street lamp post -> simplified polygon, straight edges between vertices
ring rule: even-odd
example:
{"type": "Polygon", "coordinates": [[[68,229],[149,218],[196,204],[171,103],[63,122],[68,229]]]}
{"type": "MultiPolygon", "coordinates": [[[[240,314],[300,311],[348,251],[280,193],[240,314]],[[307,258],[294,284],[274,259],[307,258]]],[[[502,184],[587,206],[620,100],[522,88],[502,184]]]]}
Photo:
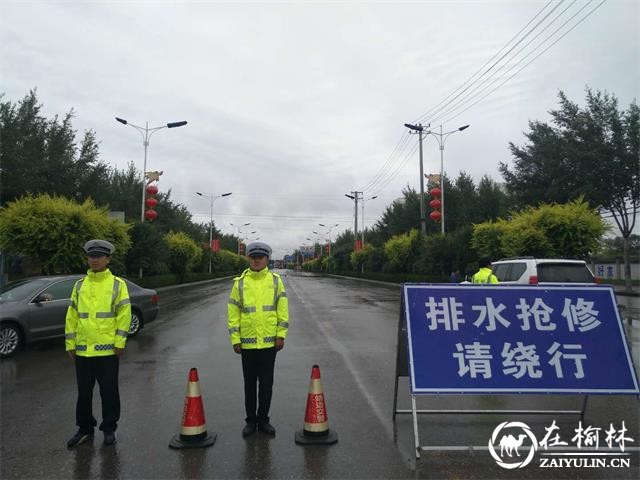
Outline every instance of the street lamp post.
{"type": "Polygon", "coordinates": [[[322,245],[320,241],[320,237],[318,233],[318,232],[313,231],[312,234],[313,232],[316,236],[315,235],[314,239],[307,237],[305,238],[308,240],[313,242],[314,248],[314,259],[315,257],[315,245],[318,244],[320,248],[320,252],[319,256],[321,259],[322,255],[322,245]]]}
{"type": "MultiPolygon", "coordinates": [[[[445,133],[442,132],[442,125],[440,125],[440,132],[426,131],[424,135],[432,135],[438,142],[440,150],[441,167],[440,172],[441,207],[441,233],[445,234],[445,212],[444,189],[443,155],[445,142],[448,137],[453,134],[467,129],[470,125],[467,124],[445,133]]],[[[423,177],[421,168],[421,178],[423,177]]]]}
{"type": "Polygon", "coordinates": [[[331,232],[335,227],[339,226],[339,224],[335,224],[331,226],[319,223],[318,225],[329,229],[327,231],[326,233],[329,243],[328,257],[329,256],[331,255],[331,232]]]}
{"type": "Polygon", "coordinates": [[[312,231],[312,233],[316,235],[316,240],[320,247],[320,257],[324,256],[323,255],[323,247],[321,241],[322,237],[320,233],[316,231],[312,231]]]}
{"type": "MultiPolygon", "coordinates": [[[[423,158],[423,150],[422,146],[424,125],[420,124],[416,125],[405,123],[404,126],[415,132],[419,135],[419,158],[420,180],[420,218],[421,230],[423,234],[426,234],[426,220],[425,215],[424,192],[423,158]]],[[[427,125],[427,129],[428,127],[431,125],[427,125]]]]}
{"type": "Polygon", "coordinates": [[[238,235],[237,250],[238,255],[240,255],[240,250],[241,238],[240,236],[243,232],[239,229],[242,227],[251,225],[251,222],[248,222],[241,225],[236,225],[230,222],[229,224],[234,227],[237,231],[238,235]]]}
{"type": "Polygon", "coordinates": [[[227,193],[215,196],[214,196],[213,192],[211,195],[207,195],[200,192],[194,192],[200,196],[209,198],[210,202],[210,211],[209,246],[210,253],[209,258],[209,273],[212,274],[212,257],[211,253],[212,245],[212,238],[213,216],[213,208],[215,200],[218,198],[224,197],[232,195],[232,192],[227,193]]]}
{"type": "Polygon", "coordinates": [[[143,137],[144,155],[144,161],[142,175],[142,190],[141,213],[141,222],[144,222],[145,198],[145,179],[147,159],[147,153],[150,137],[159,130],[166,128],[175,128],[187,125],[187,121],[172,122],[164,125],[150,128],[148,126],[148,122],[146,122],[145,127],[141,127],[128,122],[127,120],[118,117],[114,117],[118,122],[132,127],[139,131],[143,137]]]}
{"type": "Polygon", "coordinates": [[[378,195],[374,196],[373,196],[366,199],[362,198],[362,231],[361,236],[362,242],[362,247],[364,247],[364,242],[365,222],[364,211],[365,203],[370,200],[376,199],[378,195]]]}

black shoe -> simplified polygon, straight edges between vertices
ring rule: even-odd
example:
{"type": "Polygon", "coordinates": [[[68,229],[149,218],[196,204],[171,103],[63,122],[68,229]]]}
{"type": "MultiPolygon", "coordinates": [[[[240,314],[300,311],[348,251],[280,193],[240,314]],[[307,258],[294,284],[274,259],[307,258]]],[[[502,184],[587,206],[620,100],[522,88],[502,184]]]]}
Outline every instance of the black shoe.
{"type": "Polygon", "coordinates": [[[258,430],[266,434],[266,435],[275,436],[276,432],[276,429],[268,422],[263,422],[265,423],[260,423],[258,426],[258,430]]]}
{"type": "Polygon", "coordinates": [[[249,423],[248,421],[242,431],[242,435],[243,437],[247,437],[251,435],[256,432],[256,424],[254,423],[249,423]]]}
{"type": "Polygon", "coordinates": [[[93,432],[88,433],[78,430],[75,435],[68,440],[67,445],[67,449],[71,449],[80,444],[88,440],[93,438],[93,432]]]}
{"type": "Polygon", "coordinates": [[[105,432],[104,435],[104,444],[108,446],[112,445],[116,443],[116,437],[115,432],[105,432]]]}

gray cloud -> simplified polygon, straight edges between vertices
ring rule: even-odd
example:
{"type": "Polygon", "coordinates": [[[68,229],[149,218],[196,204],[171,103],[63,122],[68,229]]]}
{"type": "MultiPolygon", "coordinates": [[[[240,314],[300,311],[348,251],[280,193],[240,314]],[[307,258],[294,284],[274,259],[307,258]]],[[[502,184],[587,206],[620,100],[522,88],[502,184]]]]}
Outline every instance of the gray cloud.
{"type": "MultiPolygon", "coordinates": [[[[546,1],[510,2],[460,2],[327,3],[51,2],[3,2],[3,21],[0,25],[2,92],[15,101],[36,85],[48,116],[76,109],[75,128],[95,130],[101,142],[102,159],[123,168],[130,160],[142,169],[143,147],[138,133],[113,121],[117,115],[137,124],[161,125],[169,121],[189,120],[188,127],[158,132],[150,141],[148,170],[165,170],[159,186],[189,208],[197,221],[208,221],[209,203],[193,192],[222,193],[233,190],[234,196],[216,201],[214,215],[217,225],[230,234],[234,229],[227,224],[251,222],[262,239],[272,243],[277,257],[304,243],[318,223],[340,223],[338,230],[353,228],[353,204],[343,194],[368,183],[385,162],[404,131],[403,125],[428,111],[482,65],[543,7],[546,1]]],[[[468,123],[473,127],[446,142],[445,169],[454,178],[462,169],[478,179],[486,173],[499,181],[498,161],[509,161],[508,142],[522,143],[529,119],[547,120],[559,89],[581,103],[586,85],[616,93],[624,107],[636,96],[640,84],[638,31],[639,3],[632,1],[610,1],[521,73],[481,103],[451,121],[446,128],[468,123]]],[[[365,207],[368,226],[408,183],[418,187],[417,154],[408,160],[397,176],[365,207]]],[[[425,172],[439,171],[439,152],[433,139],[425,143],[425,172]]]]}

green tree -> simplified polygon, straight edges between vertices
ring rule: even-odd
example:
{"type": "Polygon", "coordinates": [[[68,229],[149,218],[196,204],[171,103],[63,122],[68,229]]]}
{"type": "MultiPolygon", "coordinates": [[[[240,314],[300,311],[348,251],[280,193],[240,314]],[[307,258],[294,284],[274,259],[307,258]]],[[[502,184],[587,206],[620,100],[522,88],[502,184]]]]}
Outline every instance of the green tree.
{"type": "Polygon", "coordinates": [[[422,236],[419,230],[415,229],[406,234],[396,235],[386,242],[384,246],[384,250],[387,261],[385,267],[386,271],[393,272],[411,272],[414,258],[419,250],[419,243],[421,242],[422,236]]]}
{"type": "Polygon", "coordinates": [[[371,244],[365,244],[361,250],[351,252],[350,257],[350,262],[353,269],[357,271],[366,271],[370,272],[381,271],[385,260],[384,252],[383,248],[377,247],[371,244]]]}
{"type": "Polygon", "coordinates": [[[26,194],[38,194],[45,193],[56,196],[62,196],[80,201],[90,197],[95,198],[97,204],[103,205],[100,187],[106,183],[109,168],[98,159],[98,145],[94,131],[86,131],[79,144],[76,143],[76,131],[72,128],[73,108],[60,120],[57,115],[47,120],[41,113],[42,105],[38,103],[36,91],[32,90],[20,101],[16,103],[4,100],[4,95],[0,95],[0,162],[2,166],[0,174],[2,189],[0,193],[0,204],[17,199],[26,194]]]}
{"type": "Polygon", "coordinates": [[[522,211],[514,214],[509,221],[500,219],[496,222],[491,222],[475,225],[472,241],[473,248],[480,255],[495,258],[514,256],[522,256],[572,258],[585,259],[595,252],[598,247],[600,239],[608,228],[599,215],[580,199],[566,204],[544,204],[538,207],[529,207],[522,211]]]}
{"type": "Polygon", "coordinates": [[[637,165],[640,154],[640,111],[634,99],[626,111],[619,111],[617,97],[586,88],[586,106],[582,108],[568,99],[563,92],[559,92],[559,109],[550,111],[552,124],[537,121],[529,122],[528,143],[523,148],[510,143],[510,149],[514,159],[513,170],[505,163],[500,163],[500,169],[508,188],[520,207],[548,202],[564,203],[582,196],[594,207],[609,213],[614,220],[624,240],[625,278],[627,289],[631,288],[629,253],[629,239],[635,225],[637,213],[640,206],[640,170],[637,165]]]}
{"type": "Polygon", "coordinates": [[[113,271],[122,273],[122,260],[130,246],[130,241],[128,233],[129,225],[110,218],[106,209],[95,207],[93,201],[87,200],[81,204],[68,199],[46,195],[26,196],[8,203],[0,212],[0,248],[10,254],[27,256],[38,262],[44,274],[65,273],[77,273],[86,270],[86,259],[82,247],[86,241],[95,238],[106,239],[115,245],[116,251],[112,258],[113,271]]]}
{"type": "Polygon", "coordinates": [[[143,223],[134,223],[130,233],[131,233],[132,246],[125,259],[127,270],[130,274],[136,273],[142,270],[146,276],[153,275],[160,275],[169,273],[169,249],[162,233],[155,224],[147,222],[143,223]]]}
{"type": "MultiPolygon", "coordinates": [[[[624,245],[624,239],[619,236],[612,238],[606,238],[602,240],[600,247],[597,252],[598,256],[609,258],[623,257],[624,245]]],[[[635,253],[629,255],[637,259],[640,254],[640,235],[633,234],[629,236],[630,246],[630,251],[635,253]]]]}
{"type": "Polygon", "coordinates": [[[202,250],[195,241],[183,232],[169,232],[164,237],[169,249],[169,262],[170,270],[177,275],[181,281],[185,279],[186,275],[200,260],[202,254],[202,250]]]}

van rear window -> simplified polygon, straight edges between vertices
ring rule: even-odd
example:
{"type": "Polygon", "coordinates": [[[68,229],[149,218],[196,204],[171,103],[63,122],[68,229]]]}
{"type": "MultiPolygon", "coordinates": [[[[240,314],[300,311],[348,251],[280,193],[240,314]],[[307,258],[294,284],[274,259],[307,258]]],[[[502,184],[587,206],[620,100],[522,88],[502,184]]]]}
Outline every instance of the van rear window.
{"type": "Polygon", "coordinates": [[[543,263],[537,265],[538,278],[538,282],[582,283],[591,283],[595,280],[586,265],[582,264],[565,264],[543,263]]]}

